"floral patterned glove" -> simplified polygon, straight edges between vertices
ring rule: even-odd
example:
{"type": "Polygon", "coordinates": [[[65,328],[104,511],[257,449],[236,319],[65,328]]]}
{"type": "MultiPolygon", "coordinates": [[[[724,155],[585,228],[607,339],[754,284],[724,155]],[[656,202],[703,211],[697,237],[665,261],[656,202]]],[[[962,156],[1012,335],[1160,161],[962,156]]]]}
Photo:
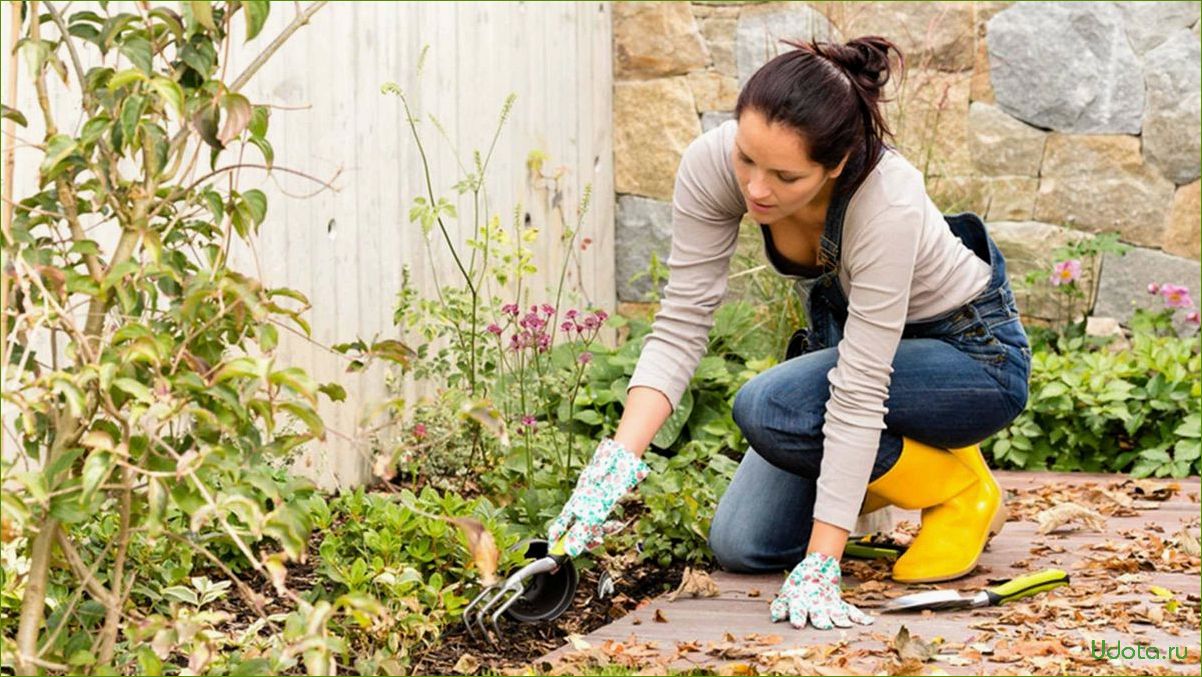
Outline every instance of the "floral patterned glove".
{"type": "Polygon", "coordinates": [[[554,543],[563,535],[565,551],[571,558],[599,546],[607,535],[621,528],[619,522],[606,522],[607,517],[618,500],[649,474],[651,468],[611,438],[605,438],[599,444],[590,462],[583,471],[571,496],[558,517],[551,524],[548,535],[549,540],[554,543]]]}
{"type": "Polygon", "coordinates": [[[874,619],[841,599],[841,572],[837,559],[819,552],[811,552],[791,572],[770,608],[771,620],[775,622],[788,619],[795,628],[805,628],[808,618],[811,625],[819,629],[829,629],[834,626],[851,627],[853,622],[864,625],[872,624],[874,619]]]}

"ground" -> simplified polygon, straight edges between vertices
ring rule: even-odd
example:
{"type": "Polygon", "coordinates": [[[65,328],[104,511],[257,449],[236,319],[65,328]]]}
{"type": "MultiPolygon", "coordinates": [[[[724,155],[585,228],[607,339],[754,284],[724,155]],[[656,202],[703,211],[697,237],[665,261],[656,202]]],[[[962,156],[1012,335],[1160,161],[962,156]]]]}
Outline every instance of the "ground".
{"type": "MultiPolygon", "coordinates": [[[[907,586],[891,582],[886,561],[844,560],[846,599],[877,617],[872,626],[840,630],[797,629],[768,620],[768,606],[785,574],[750,576],[711,571],[718,596],[669,600],[667,594],[642,605],[629,614],[585,635],[569,635],[567,643],[533,662],[525,671],[588,674],[599,664],[616,664],[657,675],[668,669],[698,669],[726,674],[1167,674],[1199,674],[1200,641],[1199,480],[1135,480],[1122,475],[998,472],[1011,514],[1004,531],[995,538],[970,576],[944,584],[907,586]],[[878,607],[889,598],[934,587],[973,592],[1010,577],[1046,568],[1063,568],[1072,578],[1069,586],[1000,607],[960,611],[879,614],[878,607]],[[1116,644],[1143,657],[1112,661],[1094,655],[1104,642],[1113,651],[1116,644]],[[1149,657],[1154,649],[1162,653],[1186,651],[1185,658],[1149,657]]],[[[913,531],[919,518],[917,512],[895,512],[901,532],[913,531]]]]}

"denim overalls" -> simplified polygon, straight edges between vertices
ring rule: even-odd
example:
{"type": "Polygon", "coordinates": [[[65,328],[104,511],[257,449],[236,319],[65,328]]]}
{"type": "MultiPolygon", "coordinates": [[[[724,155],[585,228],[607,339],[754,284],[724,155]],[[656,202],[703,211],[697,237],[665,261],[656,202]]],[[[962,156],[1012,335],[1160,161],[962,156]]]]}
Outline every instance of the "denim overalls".
{"type": "MultiPolygon", "coordinates": [[[[825,406],[830,397],[828,374],[836,365],[849,305],[838,279],[843,221],[851,195],[844,190],[832,196],[820,245],[817,277],[798,279],[798,293],[804,297],[809,326],[796,332],[789,343],[786,360],[751,379],[735,397],[733,415],[750,446],[717,509],[710,531],[710,545],[720,565],[731,571],[775,571],[795,565],[804,556],[811,530],[817,480],[824,451],[825,406]]],[[[986,289],[960,306],[933,318],[906,324],[894,359],[885,420],[869,481],[887,473],[901,453],[903,435],[934,446],[953,449],[977,443],[1010,424],[1026,406],[1031,362],[1030,348],[1007,277],[1004,258],[977,215],[964,213],[944,216],[950,230],[980,258],[991,265],[991,277],[986,289]]]]}

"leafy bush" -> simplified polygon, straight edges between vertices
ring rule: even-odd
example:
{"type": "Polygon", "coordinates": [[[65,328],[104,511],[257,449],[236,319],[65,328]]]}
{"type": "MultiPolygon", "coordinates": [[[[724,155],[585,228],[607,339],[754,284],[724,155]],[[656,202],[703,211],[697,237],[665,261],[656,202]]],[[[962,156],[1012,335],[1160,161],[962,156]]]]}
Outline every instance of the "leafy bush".
{"type": "Polygon", "coordinates": [[[382,620],[383,625],[363,625],[350,618],[331,625],[355,650],[342,657],[361,674],[376,674],[380,670],[393,674],[407,666],[412,655],[433,645],[447,626],[460,620],[463,608],[477,590],[465,588],[465,581],[476,580],[471,555],[456,528],[442,519],[431,519],[422,513],[452,516],[474,516],[495,536],[502,555],[500,570],[509,570],[519,564],[522,554],[512,547],[518,543],[518,534],[506,526],[502,513],[486,500],[466,500],[452,493],[440,493],[428,487],[415,494],[407,490],[395,495],[367,493],[361,487],[328,501],[319,495],[309,499],[308,507],[316,529],[326,534],[319,548],[318,583],[305,595],[312,604],[324,599],[355,598],[382,620]]]}
{"type": "Polygon", "coordinates": [[[676,563],[698,564],[709,561],[713,555],[708,546],[708,533],[719,499],[732,479],[738,462],[717,451],[713,445],[694,441],[683,446],[677,454],[670,458],[649,452],[645,457],[653,472],[640,486],[639,495],[646,509],[637,522],[633,534],[640,541],[643,557],[664,566],[676,563]]]}
{"type": "Polygon", "coordinates": [[[1007,428],[985,444],[1001,467],[1038,470],[1106,472],[1128,472],[1137,476],[1183,476],[1199,473],[1199,398],[1202,394],[1202,368],[1196,339],[1138,333],[1133,336],[1130,349],[1117,351],[1090,346],[1084,337],[1064,337],[1055,342],[1056,349],[1038,349],[1033,353],[1030,396],[1026,410],[1007,428]]]}

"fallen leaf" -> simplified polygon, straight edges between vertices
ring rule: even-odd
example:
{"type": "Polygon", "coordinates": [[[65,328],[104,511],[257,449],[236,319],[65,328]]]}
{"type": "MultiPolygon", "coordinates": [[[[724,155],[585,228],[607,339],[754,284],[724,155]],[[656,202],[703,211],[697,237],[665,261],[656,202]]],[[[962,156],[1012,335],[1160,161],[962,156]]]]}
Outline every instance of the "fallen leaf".
{"type": "Polygon", "coordinates": [[[480,661],[471,654],[465,653],[457,660],[452,669],[455,673],[469,675],[474,674],[480,667],[480,661]]]}
{"type": "Polygon", "coordinates": [[[465,517],[449,518],[464,533],[475,564],[480,573],[481,581],[484,585],[491,585],[497,582],[496,573],[500,556],[499,550],[492,535],[479,520],[465,517]]]}
{"type": "Polygon", "coordinates": [[[686,567],[680,586],[667,596],[668,602],[674,602],[679,596],[684,595],[695,598],[700,597],[717,597],[720,593],[719,588],[707,572],[686,567]]]}
{"type": "Polygon", "coordinates": [[[747,591],[747,596],[751,598],[756,598],[760,597],[762,593],[759,589],[754,588],[747,591]]]}
{"type": "Polygon", "coordinates": [[[585,640],[581,634],[575,633],[570,633],[565,638],[575,650],[580,651],[588,650],[592,648],[591,644],[585,640]]]}
{"type": "Polygon", "coordinates": [[[1195,536],[1186,528],[1183,528],[1174,535],[1180,550],[1184,553],[1191,556],[1196,557],[1202,556],[1202,547],[1199,542],[1199,538],[1195,536]]]}
{"type": "Polygon", "coordinates": [[[721,674],[742,677],[754,676],[759,674],[754,666],[748,663],[731,663],[724,666],[721,674]]]}
{"type": "Polygon", "coordinates": [[[937,651],[935,644],[925,642],[916,636],[911,636],[907,627],[903,625],[891,642],[891,648],[895,650],[903,662],[913,660],[924,662],[930,659],[937,651]]]}
{"type": "Polygon", "coordinates": [[[661,609],[656,609],[653,616],[653,620],[658,623],[669,623],[668,619],[661,609]]]}
{"type": "Polygon", "coordinates": [[[1036,520],[1039,524],[1038,533],[1047,534],[1058,528],[1075,520],[1083,521],[1086,527],[1098,531],[1105,531],[1106,525],[1104,517],[1096,512],[1072,502],[1067,502],[1043,511],[1036,516],[1036,520]]]}

